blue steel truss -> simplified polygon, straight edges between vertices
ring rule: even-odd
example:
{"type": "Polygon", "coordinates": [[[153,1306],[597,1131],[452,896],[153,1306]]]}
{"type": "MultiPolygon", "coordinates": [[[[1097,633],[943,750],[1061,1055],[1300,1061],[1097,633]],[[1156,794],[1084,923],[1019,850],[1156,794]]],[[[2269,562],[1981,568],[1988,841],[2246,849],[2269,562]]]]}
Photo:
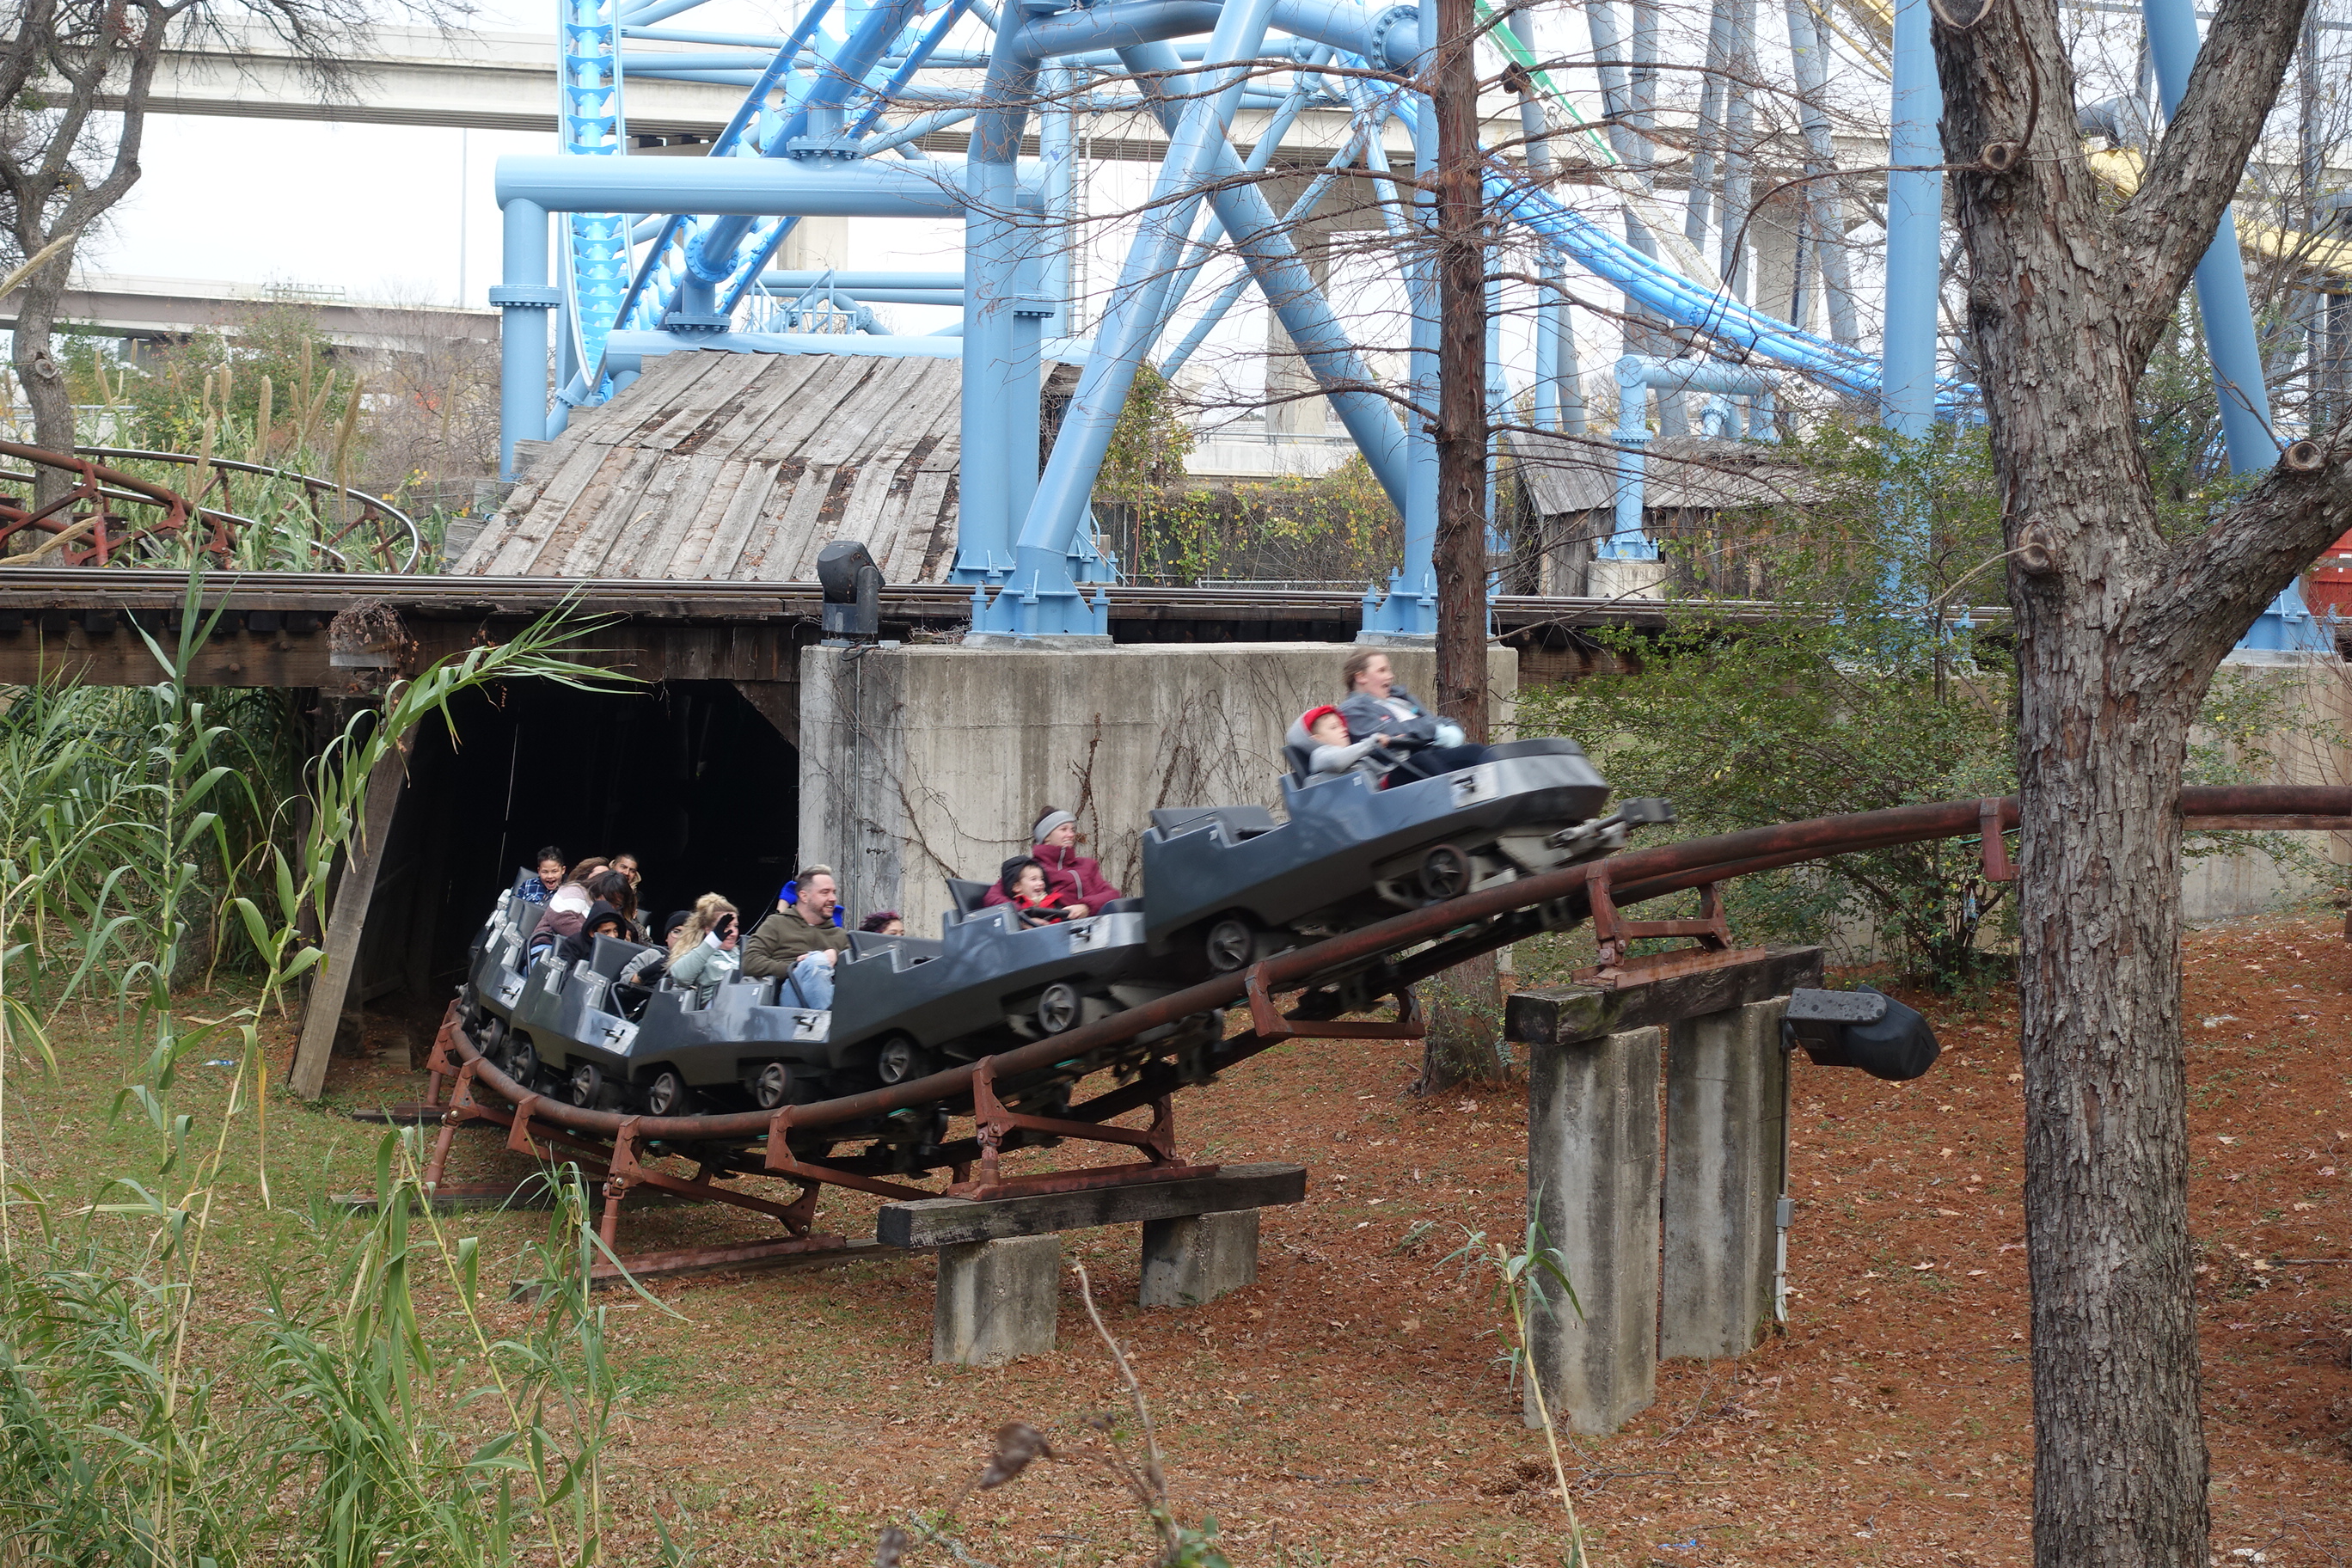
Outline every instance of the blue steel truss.
{"type": "MultiPolygon", "coordinates": [[[[616,158],[626,151],[626,131],[622,91],[620,0],[559,0],[560,105],[559,132],[563,153],[616,158]]],[[[565,233],[565,311],[569,329],[562,339],[565,361],[560,379],[568,385],[575,375],[592,374],[603,361],[606,338],[627,289],[630,258],[626,219],[619,214],[574,212],[569,215],[565,233]]]]}
{"type": "MultiPolygon", "coordinates": [[[[686,347],[961,357],[964,364],[957,579],[973,585],[975,634],[1101,636],[1108,628],[1100,585],[1117,568],[1096,546],[1088,497],[1133,374],[1156,357],[1172,374],[1250,286],[1265,297],[1405,522],[1402,568],[1365,595],[1367,631],[1408,635],[1433,631],[1434,455],[1424,418],[1401,419],[1287,236],[1341,169],[1359,160],[1369,173],[1414,315],[1408,388],[1418,406],[1434,405],[1434,312],[1426,268],[1434,114],[1411,83],[1435,43],[1433,18],[1416,6],[1364,0],[807,0],[782,38],[659,28],[702,0],[560,0],[560,156],[500,160],[498,192],[506,218],[501,454],[561,428],[569,407],[600,401],[633,378],[645,355],[686,347]],[[1072,125],[1081,112],[1122,106],[1157,115],[1171,139],[1150,202],[1091,342],[1068,339],[1072,125]],[[968,234],[961,274],[782,273],[771,262],[801,216],[961,216],[968,234]],[[622,83],[627,72],[742,86],[743,101],[702,158],[628,159],[622,83]],[[1297,114],[1317,105],[1347,112],[1345,143],[1290,211],[1277,216],[1246,174],[1265,169],[1297,114]],[[1077,392],[1042,472],[1035,461],[1038,374],[1047,349],[1083,363],[1077,392]],[[862,300],[961,304],[961,332],[916,339],[887,335],[862,300]],[[1220,242],[1243,268],[1164,354],[1161,339],[1220,242]],[[1393,119],[1412,129],[1422,195],[1391,183],[1381,132],[1393,119]],[[1244,159],[1228,139],[1243,104],[1273,110],[1268,130],[1244,159]],[[919,138],[970,121],[970,147],[961,162],[915,153],[919,138]],[[985,69],[978,93],[923,87],[924,71],[985,69]],[[628,54],[631,36],[714,47],[712,54],[628,54]],[[548,286],[547,213],[564,213],[559,287],[548,286]],[[985,53],[947,47],[968,14],[994,36],[985,53]],[[544,311],[562,313],[551,401],[544,311]],[[1018,156],[1034,110],[1043,163],[1018,156]],[[1068,97],[1082,67],[1098,84],[1082,107],[1068,97]]],[[[1620,528],[1612,550],[1640,553],[1642,409],[1654,390],[1665,425],[1687,392],[1715,391],[1709,426],[1738,426],[1727,393],[1748,398],[1751,431],[1784,374],[1884,407],[1890,425],[1915,433],[1934,413],[1966,417],[1972,389],[1935,373],[1934,327],[1940,175],[1932,165],[1938,103],[1925,40],[1927,0],[1895,0],[1895,133],[1886,329],[1881,355],[1814,335],[1737,297],[1739,262],[1726,241],[1725,284],[1664,261],[1632,187],[1623,221],[1600,222],[1542,189],[1550,163],[1534,99],[1522,114],[1534,142],[1524,167],[1492,159],[1486,182],[1490,214],[1536,241],[1546,281],[1574,267],[1612,287],[1680,348],[1680,358],[1622,360],[1620,528]]],[[[2228,425],[2233,467],[2266,466],[2275,452],[2235,247],[2225,232],[2198,279],[2218,379],[2242,394],[2228,425]]],[[[1616,5],[1631,4],[1632,64],[1601,68],[1612,121],[1606,143],[1575,120],[1549,134],[1580,135],[1645,191],[1658,16],[1655,0],[1587,0],[1596,40],[1619,37],[1616,5]]],[[[1542,425],[1581,432],[1565,288],[1539,310],[1535,404],[1542,425]]],[[[2177,98],[2198,46],[2189,0],[2143,0],[2166,103],[2177,98]]],[[[2251,646],[2297,648],[2312,637],[2291,589],[2251,646]]],[[[1718,76],[1745,41],[1727,25],[1706,62],[1718,76]]],[[[1726,165],[1723,201],[1742,200],[1751,172],[1726,165]]],[[[1703,114],[1737,120],[1748,108],[1717,91],[1703,114]]],[[[1853,338],[1851,300],[1831,299],[1838,338],[1853,338]]],[[[1513,16],[1512,58],[1531,57],[1526,17],[1513,16]]],[[[1706,192],[1697,192],[1685,222],[1703,237],[1706,192]]],[[[1823,290],[1842,296],[1844,274],[1822,266],[1823,290]]]]}

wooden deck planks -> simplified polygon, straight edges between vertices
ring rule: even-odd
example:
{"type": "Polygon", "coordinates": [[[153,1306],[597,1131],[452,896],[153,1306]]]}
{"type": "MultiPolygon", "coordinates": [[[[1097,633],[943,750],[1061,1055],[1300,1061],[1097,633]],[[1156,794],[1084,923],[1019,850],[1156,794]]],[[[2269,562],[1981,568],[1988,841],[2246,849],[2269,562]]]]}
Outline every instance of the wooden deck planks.
{"type": "Polygon", "coordinates": [[[809,577],[817,550],[835,538],[864,542],[892,582],[943,578],[950,565],[961,368],[950,360],[688,352],[649,361],[644,375],[607,405],[582,412],[457,567],[464,574],[783,582],[809,577]]]}

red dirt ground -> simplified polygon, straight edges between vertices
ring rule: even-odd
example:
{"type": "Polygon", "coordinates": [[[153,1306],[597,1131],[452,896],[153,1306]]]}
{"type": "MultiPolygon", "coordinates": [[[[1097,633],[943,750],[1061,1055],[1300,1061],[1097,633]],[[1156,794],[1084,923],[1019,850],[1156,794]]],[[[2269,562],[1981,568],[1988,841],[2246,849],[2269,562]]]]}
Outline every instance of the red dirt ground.
{"type": "MultiPolygon", "coordinates": [[[[1516,1086],[1419,1103],[1402,1093],[1416,1065],[1398,1043],[1294,1042],[1180,1100],[1180,1136],[1208,1159],[1297,1159],[1311,1167],[1307,1202],[1267,1214],[1258,1284],[1197,1310],[1139,1310],[1133,1228],[1066,1238],[1150,1393],[1181,1514],[1213,1513],[1237,1564],[1554,1564],[1565,1561],[1565,1520],[1501,1362],[1511,1337],[1490,1277],[1446,1260],[1470,1232],[1513,1240],[1524,1224],[1524,1097],[1516,1086]]],[[[1975,1012],[1932,1007],[1947,1052],[1929,1077],[1905,1087],[1800,1064],[1793,1110],[1796,1197],[1790,1331],[1735,1362],[1667,1363],[1655,1405],[1612,1438],[1579,1441],[1568,1463],[1596,1563],[1640,1568],[1824,1562],[1974,1567],[2030,1562],[2030,1430],[2014,1008],[2005,998],[1975,1012]]],[[[1066,1289],[1055,1353],[990,1371],[928,1366],[931,1264],[917,1259],[654,1286],[677,1316],[615,1297],[612,1332],[624,1386],[619,1562],[652,1561],[653,1514],[700,1550],[698,1564],[866,1564],[881,1524],[942,1503],[975,1471],[1000,1421],[1024,1416],[1069,1449],[1085,1446],[1087,1416],[1122,1405],[1113,1369],[1066,1289]]],[[[2352,956],[2334,921],[2277,917],[2196,932],[2187,944],[2194,1228],[2199,1252],[2216,1562],[2344,1564],[2352,1543],[2352,1102],[2346,1063],[2352,956]]],[[[1144,1562],[1144,1531],[1097,1468],[1044,1465],[961,1510],[956,1531],[972,1560],[1000,1564],[1144,1562]]],[[[763,1234],[763,1222],[700,1209],[658,1208],[625,1219],[624,1251],[763,1234]]],[[[409,1097],[405,1073],[338,1065],[338,1100],[409,1097]]],[[[452,1179],[512,1168],[489,1135],[466,1133],[452,1179]]],[[[492,1247],[519,1241],[544,1222],[519,1215],[461,1220],[492,1247]]],[[[370,1144],[303,1112],[341,1142],[334,1182],[353,1186],[370,1144]]],[[[833,1205],[829,1228],[870,1226],[869,1205],[833,1205]]]]}

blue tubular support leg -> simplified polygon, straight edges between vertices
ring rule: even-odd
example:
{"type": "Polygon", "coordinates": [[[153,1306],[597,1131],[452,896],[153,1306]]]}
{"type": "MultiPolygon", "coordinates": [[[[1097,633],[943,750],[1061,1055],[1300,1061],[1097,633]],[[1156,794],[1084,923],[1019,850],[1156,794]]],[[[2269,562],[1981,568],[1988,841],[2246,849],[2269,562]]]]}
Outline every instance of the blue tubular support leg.
{"type": "MultiPolygon", "coordinates": [[[[1174,376],[1229,310],[1252,279],[1246,267],[1214,299],[1210,307],[1192,327],[1178,347],[1166,357],[1159,369],[1164,376],[1174,376]]],[[[1286,230],[1310,216],[1341,171],[1352,161],[1361,144],[1365,131],[1360,122],[1315,179],[1279,220],[1286,230]]],[[[1167,313],[1172,316],[1180,300],[1171,301],[1167,313]]],[[[1189,272],[1178,287],[1189,280],[1189,272]]]]}
{"type": "MultiPolygon", "coordinates": [[[[1260,174],[1268,166],[1281,142],[1307,103],[1309,94],[1303,77],[1276,109],[1265,132],[1242,166],[1250,174],[1260,174]]],[[[1167,293],[1162,312],[1163,320],[1171,320],[1181,308],[1194,281],[1224,236],[1223,224],[1213,216],[1199,239],[1192,244],[1167,293]]]]}
{"type": "MultiPolygon", "coordinates": [[[[2273,434],[2259,342],[2255,332],[2232,213],[2225,208],[2214,237],[2195,270],[2195,288],[2220,407],[2228,458],[2233,474],[2261,473],[2274,466],[2282,445],[2273,434]]],[[[2191,0],[2141,0],[2161,104],[2168,117],[2177,111],[2200,48],[2191,0]]],[[[2333,654],[2333,640],[2308,610],[2296,583],[2290,581],[2237,645],[2239,654],[2333,654]]]]}
{"type": "MultiPolygon", "coordinates": [[[[2280,447],[2270,429],[2270,410],[2232,214],[2225,209],[2215,237],[2196,268],[2195,288],[2214,377],[2230,465],[2236,474],[2263,472],[2274,465],[2280,447]]],[[[2143,10],[2161,102],[2168,117],[2176,111],[2200,48],[2190,0],[2143,0],[2143,10]]]]}
{"type": "MultiPolygon", "coordinates": [[[[1368,390],[1374,379],[1271,209],[1261,188],[1242,177],[1239,161],[1220,127],[1212,124],[1208,197],[1221,222],[1306,364],[1392,503],[1401,505],[1406,485],[1402,433],[1387,401],[1368,390]]],[[[1161,74],[1146,91],[1159,92],[1174,63],[1155,45],[1122,51],[1132,69],[1161,74]]],[[[1159,109],[1163,120],[1171,120],[1178,107],[1163,100],[1159,109]]]]}
{"type": "Polygon", "coordinates": [[[1074,325],[1072,252],[1080,240],[1075,227],[1076,201],[1075,169],[1076,109],[1072,100],[1077,86],[1076,72],[1065,68],[1051,68],[1042,74],[1047,100],[1040,111],[1040,160],[1044,167],[1044,217],[1046,237],[1041,292],[1054,306],[1051,330],[1066,335],[1074,325]]]}
{"type": "MultiPolygon", "coordinates": [[[[922,10],[921,0],[882,0],[866,10],[851,35],[822,69],[801,107],[763,151],[766,157],[790,155],[794,142],[815,132],[822,123],[836,133],[842,107],[881,61],[889,46],[922,10]]],[[[729,281],[737,269],[736,248],[751,225],[749,217],[730,215],[702,232],[688,247],[686,261],[688,274],[698,282],[714,286],[729,281]]]]}
{"type": "MultiPolygon", "coordinates": [[[[1438,472],[1433,426],[1438,404],[1438,304],[1433,267],[1434,182],[1437,137],[1434,103],[1426,93],[1411,95],[1417,189],[1410,205],[1414,243],[1403,267],[1411,318],[1406,455],[1407,474],[1402,570],[1392,576],[1385,601],[1375,605],[1368,595],[1364,632],[1417,637],[1435,635],[1433,556],[1436,526],[1438,472]]],[[[1438,40],[1434,4],[1421,8],[1415,66],[1434,57],[1438,40]]]]}
{"type": "Polygon", "coordinates": [[[958,548],[952,580],[975,584],[975,630],[982,625],[979,584],[999,582],[1013,569],[1013,455],[1010,448],[1009,400],[1016,394],[1014,311],[1019,294],[1023,249],[1015,201],[1018,149],[1038,73],[1034,61],[1024,53],[1019,30],[1007,26],[997,33],[982,96],[988,105],[975,121],[967,153],[966,281],[961,399],[958,548]]]}
{"type": "Polygon", "coordinates": [[[1612,535],[1599,544],[1596,553],[1602,559],[1656,561],[1660,552],[1643,529],[1645,449],[1650,438],[1644,416],[1650,390],[1676,395],[1692,391],[1768,398],[1777,384],[1773,374],[1753,368],[1697,361],[1627,354],[1618,360],[1614,374],[1620,391],[1620,416],[1612,436],[1620,450],[1612,535]]]}
{"type": "MultiPolygon", "coordinates": [[[[1538,291],[1534,324],[1534,421],[1540,429],[1562,429],[1565,401],[1577,401],[1572,387],[1568,399],[1563,400],[1560,377],[1568,310],[1559,289],[1563,269],[1557,251],[1547,245],[1538,258],[1538,275],[1547,286],[1538,291]]],[[[1520,94],[1521,130],[1526,140],[1525,156],[1531,176],[1539,184],[1552,174],[1553,159],[1548,138],[1548,123],[1540,97],[1530,89],[1520,94]]],[[[1613,16],[1608,0],[1592,0],[1587,14],[1594,17],[1593,34],[1597,54],[1613,55],[1613,47],[1604,50],[1600,43],[1604,32],[1613,40],[1613,16]],[[1597,20],[1603,12],[1610,14],[1607,23],[1597,20]]],[[[1532,55],[1536,46],[1533,13],[1523,6],[1509,11],[1507,20],[1515,37],[1532,55]]],[[[1569,363],[1573,364],[1573,342],[1565,342],[1569,363]]],[[[1613,73],[1622,79],[1622,66],[1613,73]]]]}
{"type": "Polygon", "coordinates": [[[1887,200],[1888,226],[1882,375],[1883,420],[1896,434],[1916,439],[1927,435],[1936,415],[1936,336],[1941,257],[1939,241],[1943,184],[1940,134],[1941,97],[1930,37],[1930,0],[1895,0],[1893,100],[1887,200]]]}
{"type": "MultiPolygon", "coordinates": [[[[618,0],[560,0],[560,136],[563,153],[618,158],[626,145],[620,67],[618,0]]],[[[567,295],[562,354],[566,391],[576,380],[589,398],[600,390],[590,380],[602,362],[604,340],[617,318],[629,285],[631,272],[625,216],[611,213],[574,213],[567,216],[562,280],[567,295]]]]}
{"type": "Polygon", "coordinates": [[[1108,626],[1077,592],[1070,570],[1071,540],[1086,517],[1091,488],[1138,367],[1157,336],[1168,279],[1200,202],[1199,186],[1212,172],[1247,72],[1238,62],[1255,55],[1270,19],[1274,0],[1239,0],[1224,7],[1207,48],[1215,69],[1203,72],[1210,93],[1194,98],[1174,130],[1142,223],[1097,330],[1097,352],[1089,358],[1015,543],[1015,584],[1024,597],[1018,624],[1004,626],[992,620],[985,629],[1036,633],[1108,635],[1108,626]]]}
{"type": "Polygon", "coordinates": [[[503,249],[501,283],[490,291],[490,302],[501,308],[500,476],[510,480],[515,476],[515,444],[546,438],[548,406],[549,312],[560,303],[560,292],[549,283],[548,208],[530,200],[515,199],[502,203],[503,249]]]}
{"type": "MultiPolygon", "coordinates": [[[[669,312],[689,275],[684,270],[684,247],[691,240],[692,219],[674,214],[658,221],[646,258],[635,272],[617,318],[622,325],[640,328],[658,325],[669,312]]],[[[709,158],[732,159],[745,138],[756,133],[769,94],[790,79],[792,65],[829,11],[833,0],[813,0],[719,136],[710,143],[709,158]]],[[[711,304],[707,285],[697,289],[706,309],[711,304]]],[[[648,237],[633,233],[632,239],[648,237]]]]}

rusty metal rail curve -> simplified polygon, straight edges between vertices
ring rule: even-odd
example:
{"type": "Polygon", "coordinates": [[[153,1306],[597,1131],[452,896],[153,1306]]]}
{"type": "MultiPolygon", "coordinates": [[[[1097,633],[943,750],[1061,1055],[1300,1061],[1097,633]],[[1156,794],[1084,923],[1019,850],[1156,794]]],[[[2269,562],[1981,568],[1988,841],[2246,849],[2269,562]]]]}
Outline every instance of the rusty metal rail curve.
{"type": "MultiPolygon", "coordinates": [[[[1288,952],[1119,1014],[988,1058],[998,1077],[1049,1067],[1135,1037],[1147,1030],[1242,1000],[1253,973],[1270,990],[1292,989],[1307,977],[1426,943],[1437,944],[1418,966],[1406,965],[1397,978],[1407,981],[1532,934],[1495,925],[1449,942],[1444,939],[1472,924],[1569,900],[1568,924],[1588,912],[1577,905],[1591,864],[1510,881],[1288,952]]],[[[1843,854],[1982,833],[1990,803],[2004,830],[2018,826],[2020,803],[2014,795],[1993,803],[1974,799],[1826,817],[1623,852],[1609,857],[1614,900],[1629,905],[1700,885],[1843,854]]],[[[456,1048],[476,1077],[513,1104],[531,1100],[534,1119],[576,1131],[657,1140],[723,1142],[767,1137],[778,1113],[765,1110],[669,1118],[579,1108],[535,1095],[495,1066],[461,1029],[452,1031],[456,1048]]],[[[2352,817],[2352,786],[2239,786],[2182,790],[2183,817],[2352,817]]],[[[791,1109],[793,1131],[809,1131],[953,1098],[970,1091],[978,1063],[861,1093],[791,1109]]]]}

